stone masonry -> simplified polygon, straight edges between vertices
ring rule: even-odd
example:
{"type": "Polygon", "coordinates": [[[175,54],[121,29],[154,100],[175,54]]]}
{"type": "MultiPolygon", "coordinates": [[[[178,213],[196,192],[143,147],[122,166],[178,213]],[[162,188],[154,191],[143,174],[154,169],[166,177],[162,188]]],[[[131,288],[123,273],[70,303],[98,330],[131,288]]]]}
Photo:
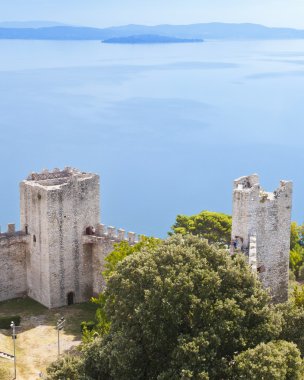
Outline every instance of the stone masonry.
{"type": "MultiPolygon", "coordinates": [[[[20,184],[20,219],[21,231],[15,231],[15,224],[9,224],[6,233],[0,233],[0,301],[27,295],[49,308],[60,307],[68,304],[84,302],[101,292],[105,285],[101,273],[104,266],[104,259],[113,249],[113,243],[125,241],[132,245],[136,243],[136,235],[130,231],[126,238],[124,230],[120,230],[100,224],[100,193],[99,176],[91,173],[85,173],[69,167],[63,170],[55,169],[50,172],[46,170],[41,173],[33,173],[20,184]]],[[[269,289],[275,303],[288,299],[288,280],[292,182],[281,181],[280,187],[272,193],[266,193],[260,186],[257,174],[238,179],[234,182],[233,201],[233,217],[231,253],[244,252],[254,272],[258,272],[263,285],[269,289]]]]}
{"type": "Polygon", "coordinates": [[[60,307],[68,304],[84,302],[100,292],[104,286],[101,273],[105,256],[112,251],[114,243],[125,240],[131,244],[135,243],[136,235],[130,232],[125,238],[125,230],[116,231],[114,227],[106,227],[100,224],[99,195],[99,175],[81,172],[70,167],[63,170],[56,169],[50,172],[45,170],[41,173],[33,173],[20,184],[21,231],[15,232],[15,225],[9,225],[6,233],[0,234],[0,301],[27,295],[49,308],[60,307]]]}
{"type": "Polygon", "coordinates": [[[248,262],[252,267],[253,271],[257,272],[264,287],[269,290],[274,302],[282,302],[288,300],[288,284],[291,216],[292,200],[292,183],[287,181],[281,181],[279,188],[273,192],[265,192],[260,186],[258,176],[255,174],[250,176],[240,178],[234,181],[233,202],[232,244],[231,247],[232,253],[243,252],[248,258],[248,262]]]}

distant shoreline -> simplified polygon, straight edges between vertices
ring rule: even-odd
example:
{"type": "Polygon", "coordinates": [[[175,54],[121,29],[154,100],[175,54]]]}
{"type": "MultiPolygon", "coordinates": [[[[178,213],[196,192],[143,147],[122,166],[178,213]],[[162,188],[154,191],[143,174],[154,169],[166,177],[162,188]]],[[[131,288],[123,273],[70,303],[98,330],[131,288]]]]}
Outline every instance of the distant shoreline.
{"type": "Polygon", "coordinates": [[[183,43],[201,43],[205,41],[202,39],[179,38],[173,37],[164,36],[156,35],[134,35],[136,36],[132,36],[113,38],[107,39],[102,41],[102,43],[111,44],[162,44],[183,43]]]}
{"type": "Polygon", "coordinates": [[[45,40],[68,41],[102,41],[106,43],[190,43],[217,40],[229,41],[234,40],[281,40],[304,39],[304,30],[288,28],[272,28],[261,25],[255,24],[201,23],[202,24],[179,25],[158,25],[154,26],[136,25],[129,25],[116,27],[104,28],[80,27],[68,26],[28,27],[4,27],[0,25],[0,39],[21,40],[45,40]],[[162,40],[156,41],[141,41],[140,39],[148,36],[157,36],[162,40]],[[127,41],[132,37],[135,41],[127,41]]]}

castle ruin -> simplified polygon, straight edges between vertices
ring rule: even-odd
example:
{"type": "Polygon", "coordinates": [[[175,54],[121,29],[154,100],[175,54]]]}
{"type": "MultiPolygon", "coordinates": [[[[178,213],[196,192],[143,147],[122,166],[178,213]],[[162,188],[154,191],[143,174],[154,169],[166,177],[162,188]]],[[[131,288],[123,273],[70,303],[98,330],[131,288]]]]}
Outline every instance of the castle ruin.
{"type": "Polygon", "coordinates": [[[281,181],[279,188],[273,192],[265,192],[260,186],[258,176],[255,174],[250,176],[240,178],[234,181],[233,200],[232,246],[231,245],[232,253],[238,252],[243,252],[247,257],[253,271],[257,272],[261,281],[265,288],[269,289],[274,302],[285,302],[288,298],[289,261],[290,241],[290,233],[292,198],[292,183],[287,181],[281,181]]]}
{"type": "MultiPolygon", "coordinates": [[[[125,241],[132,245],[136,243],[136,235],[130,231],[126,238],[124,230],[120,230],[100,224],[100,193],[99,176],[91,173],[85,173],[69,167],[63,170],[55,169],[50,172],[46,170],[41,173],[33,173],[20,184],[20,231],[15,231],[15,224],[9,224],[6,233],[0,233],[0,301],[26,296],[30,297],[49,308],[84,302],[100,293],[105,285],[101,273],[104,266],[104,259],[113,249],[113,243],[125,241]]],[[[292,186],[291,182],[281,181],[280,187],[272,193],[267,193],[261,189],[257,175],[239,178],[234,183],[233,197],[232,254],[241,252],[246,255],[253,271],[258,272],[263,285],[269,289],[275,302],[285,301],[288,297],[288,280],[292,186]]]]}
{"type": "Polygon", "coordinates": [[[0,234],[0,301],[27,295],[47,307],[51,308],[88,301],[92,296],[100,293],[104,285],[101,273],[106,255],[113,250],[113,243],[126,240],[131,244],[135,243],[136,234],[130,233],[125,238],[125,231],[105,226],[100,224],[100,206],[99,175],[81,172],[75,169],[68,168],[64,170],[55,169],[51,172],[45,171],[39,174],[34,173],[20,183],[20,219],[21,231],[15,232],[15,225],[10,224],[6,233],[0,234]]]}

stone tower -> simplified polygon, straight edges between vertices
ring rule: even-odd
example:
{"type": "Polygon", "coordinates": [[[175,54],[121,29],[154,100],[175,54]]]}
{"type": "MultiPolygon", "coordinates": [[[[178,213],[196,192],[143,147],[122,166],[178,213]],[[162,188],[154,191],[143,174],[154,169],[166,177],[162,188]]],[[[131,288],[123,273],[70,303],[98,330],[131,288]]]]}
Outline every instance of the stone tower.
{"type": "Polygon", "coordinates": [[[292,197],[292,183],[287,181],[281,181],[279,188],[273,192],[266,192],[260,187],[258,175],[253,175],[240,178],[234,181],[233,200],[232,246],[232,250],[238,252],[242,251],[248,258],[249,264],[252,266],[253,270],[258,272],[260,279],[265,287],[269,289],[274,302],[282,302],[288,300],[288,278],[289,266],[290,232],[292,197]]]}
{"type": "Polygon", "coordinates": [[[33,173],[24,181],[20,185],[21,221],[21,228],[29,237],[27,260],[27,291],[29,296],[49,308],[60,306],[67,304],[87,301],[92,294],[92,250],[86,248],[82,241],[84,235],[88,229],[94,231],[100,220],[99,199],[99,178],[96,174],[84,173],[75,169],[67,168],[63,170],[56,169],[51,172],[45,171],[39,174],[33,173]]]}

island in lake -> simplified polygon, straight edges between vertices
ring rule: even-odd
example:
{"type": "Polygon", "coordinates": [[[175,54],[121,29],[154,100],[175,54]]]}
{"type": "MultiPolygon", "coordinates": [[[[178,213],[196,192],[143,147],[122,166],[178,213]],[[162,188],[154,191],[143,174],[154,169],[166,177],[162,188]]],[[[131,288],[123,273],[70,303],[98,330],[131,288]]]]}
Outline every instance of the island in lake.
{"type": "Polygon", "coordinates": [[[106,39],[102,41],[103,43],[114,44],[151,44],[172,43],[200,43],[204,41],[203,39],[195,38],[180,38],[167,36],[157,35],[135,35],[131,36],[123,37],[118,37],[106,39]]]}

